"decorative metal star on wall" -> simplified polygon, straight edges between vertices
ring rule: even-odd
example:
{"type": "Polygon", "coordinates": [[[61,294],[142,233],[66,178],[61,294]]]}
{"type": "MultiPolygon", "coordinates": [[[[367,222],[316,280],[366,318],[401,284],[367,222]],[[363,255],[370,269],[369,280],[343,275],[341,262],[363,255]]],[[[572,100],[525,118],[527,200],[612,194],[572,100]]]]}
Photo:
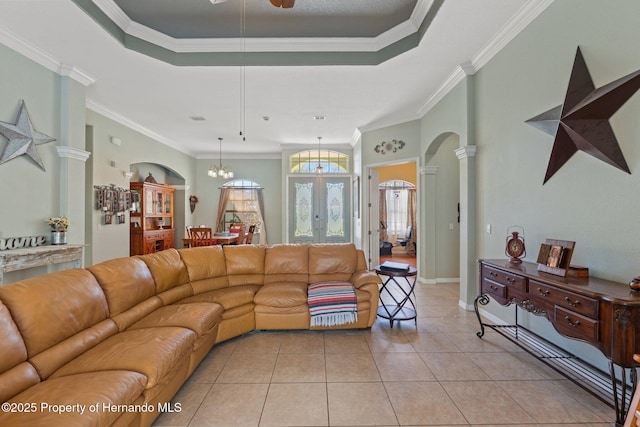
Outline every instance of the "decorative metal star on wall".
{"type": "Polygon", "coordinates": [[[609,121],[610,117],[640,88],[640,70],[623,77],[597,89],[595,87],[579,47],[578,47],[564,103],[525,122],[555,137],[551,155],[544,180],[545,184],[579,149],[617,168],[629,173],[629,169],[609,121]]]}
{"type": "Polygon", "coordinates": [[[28,155],[42,170],[46,170],[41,158],[37,152],[36,145],[38,145],[54,141],[56,139],[35,130],[28,113],[24,100],[22,100],[17,122],[13,124],[0,121],[0,133],[8,139],[8,143],[5,147],[0,158],[0,164],[4,163],[22,155],[28,155]]]}

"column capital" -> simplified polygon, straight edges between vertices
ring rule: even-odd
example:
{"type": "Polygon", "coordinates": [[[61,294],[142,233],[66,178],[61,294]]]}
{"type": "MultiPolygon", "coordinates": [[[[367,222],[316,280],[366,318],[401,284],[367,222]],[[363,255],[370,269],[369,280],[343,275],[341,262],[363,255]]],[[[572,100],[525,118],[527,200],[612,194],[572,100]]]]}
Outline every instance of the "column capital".
{"type": "Polygon", "coordinates": [[[419,168],[419,171],[420,175],[434,175],[438,172],[439,166],[423,166],[419,168]]]}
{"type": "Polygon", "coordinates": [[[90,152],[80,149],[68,146],[56,146],[56,149],[60,158],[69,158],[86,162],[91,154],[90,152]]]}
{"type": "Polygon", "coordinates": [[[458,148],[459,149],[454,150],[454,152],[459,160],[466,159],[464,158],[471,157],[475,157],[477,149],[477,146],[473,145],[469,145],[471,146],[466,146],[458,148]]]}

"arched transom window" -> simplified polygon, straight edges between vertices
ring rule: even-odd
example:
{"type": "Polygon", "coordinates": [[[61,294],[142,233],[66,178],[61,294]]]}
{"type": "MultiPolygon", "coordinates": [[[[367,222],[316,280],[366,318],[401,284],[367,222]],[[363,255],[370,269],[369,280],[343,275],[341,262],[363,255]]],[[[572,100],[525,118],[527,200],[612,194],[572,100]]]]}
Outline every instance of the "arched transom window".
{"type": "Polygon", "coordinates": [[[290,157],[290,173],[295,174],[315,174],[318,166],[322,166],[323,172],[333,174],[345,174],[349,173],[349,156],[343,153],[337,151],[325,149],[311,149],[292,154],[290,157]]]}

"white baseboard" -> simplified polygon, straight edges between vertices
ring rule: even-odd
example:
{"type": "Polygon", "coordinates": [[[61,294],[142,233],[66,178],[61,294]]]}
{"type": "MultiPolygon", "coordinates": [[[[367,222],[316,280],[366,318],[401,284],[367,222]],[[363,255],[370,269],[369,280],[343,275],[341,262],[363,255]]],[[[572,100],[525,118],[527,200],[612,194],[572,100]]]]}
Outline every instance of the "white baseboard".
{"type": "Polygon", "coordinates": [[[418,278],[418,283],[431,285],[449,283],[460,283],[460,279],[458,278],[442,278],[430,279],[418,278]]]}

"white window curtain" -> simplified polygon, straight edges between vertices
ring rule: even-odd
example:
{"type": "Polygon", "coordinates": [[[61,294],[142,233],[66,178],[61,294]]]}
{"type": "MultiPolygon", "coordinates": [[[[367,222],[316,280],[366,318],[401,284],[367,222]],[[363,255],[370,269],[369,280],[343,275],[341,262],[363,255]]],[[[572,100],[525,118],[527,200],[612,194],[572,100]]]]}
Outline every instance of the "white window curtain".
{"type": "Polygon", "coordinates": [[[232,212],[237,212],[237,221],[234,216],[234,222],[245,222],[247,227],[253,224],[257,226],[256,232],[259,232],[259,241],[255,243],[266,244],[267,238],[266,224],[264,218],[264,202],[263,189],[258,187],[234,187],[226,184],[221,189],[219,201],[216,225],[216,231],[226,231],[228,225],[225,221],[225,213],[232,212]]]}
{"type": "Polygon", "coordinates": [[[390,241],[394,243],[398,237],[404,238],[406,233],[409,218],[408,215],[408,191],[403,189],[388,189],[385,196],[387,209],[387,233],[390,241]]]}

